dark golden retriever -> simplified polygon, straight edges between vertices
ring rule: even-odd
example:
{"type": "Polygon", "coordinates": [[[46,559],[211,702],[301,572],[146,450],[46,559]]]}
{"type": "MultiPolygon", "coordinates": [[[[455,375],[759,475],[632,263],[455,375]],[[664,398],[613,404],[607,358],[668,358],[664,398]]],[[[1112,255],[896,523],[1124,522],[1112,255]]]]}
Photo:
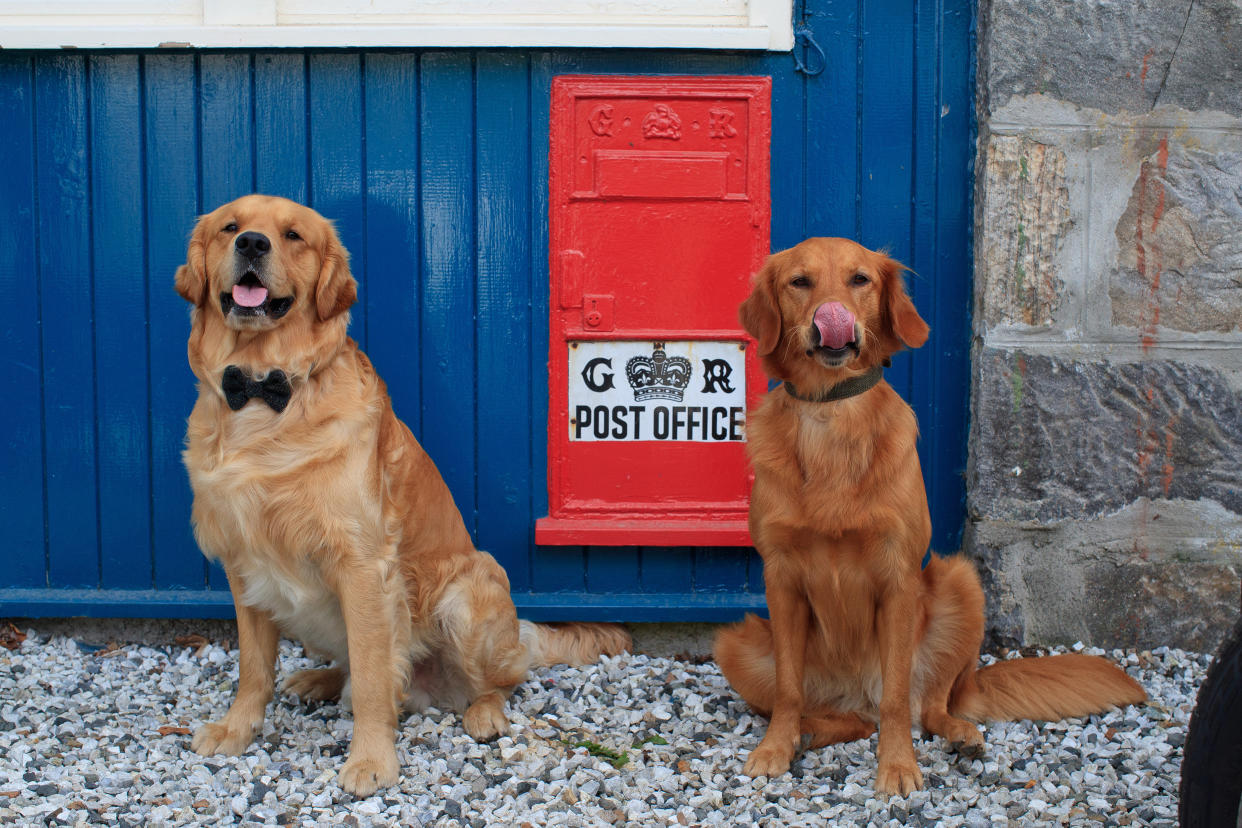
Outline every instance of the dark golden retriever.
{"type": "Polygon", "coordinates": [[[912,720],[971,754],[981,751],[984,740],[973,722],[991,719],[1059,719],[1145,700],[1144,690],[1124,672],[1103,659],[1079,654],[1009,661],[976,669],[983,636],[984,598],[973,566],[960,557],[925,559],[932,530],[916,447],[917,425],[913,412],[881,377],[884,364],[899,348],[923,346],[930,331],[904,290],[901,264],[848,240],[818,238],[772,256],[754,280],[752,292],[739,309],[742,326],[755,337],[766,372],[785,384],[769,392],[747,423],[748,448],[755,474],[750,511],[750,532],[762,559],[770,621],[752,616],[718,634],[714,653],[730,683],[754,709],[771,718],[767,733],[744,765],[747,775],[772,777],[787,771],[804,732],[815,746],[868,737],[879,727],[877,792],[905,795],[923,785],[911,737],[912,720]]]}
{"type": "Polygon", "coordinates": [[[186,263],[176,274],[176,288],[193,306],[187,356],[198,381],[198,398],[189,420],[184,457],[194,491],[193,526],[201,549],[226,569],[237,615],[240,647],[240,678],[237,696],[224,718],[198,728],[191,743],[197,753],[240,753],[252,742],[272,695],[278,638],[282,631],[335,662],[335,666],[294,674],[283,689],[306,699],[342,698],[354,711],[353,741],[339,780],[343,789],[362,797],[399,779],[394,730],[401,704],[414,709],[431,701],[464,708],[464,728],[475,739],[488,739],[508,729],[504,700],[533,664],[588,661],[629,647],[622,629],[605,625],[541,626],[517,620],[506,574],[490,555],[475,549],[447,488],[432,461],[393,412],[385,385],[346,331],[357,288],[345,252],[329,222],[309,208],[278,197],[246,196],[201,217],[190,241],[186,263]]]}

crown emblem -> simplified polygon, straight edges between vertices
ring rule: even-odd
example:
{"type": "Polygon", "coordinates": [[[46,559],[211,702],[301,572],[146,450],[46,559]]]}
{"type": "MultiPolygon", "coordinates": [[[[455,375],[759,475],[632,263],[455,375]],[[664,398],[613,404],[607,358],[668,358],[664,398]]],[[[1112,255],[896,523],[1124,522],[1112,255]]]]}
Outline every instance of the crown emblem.
{"type": "Polygon", "coordinates": [[[630,358],[626,364],[626,373],[629,383],[634,391],[635,401],[643,401],[656,398],[681,401],[692,374],[692,366],[688,359],[678,356],[669,357],[663,347],[663,343],[656,342],[651,357],[641,355],[630,358]]]}

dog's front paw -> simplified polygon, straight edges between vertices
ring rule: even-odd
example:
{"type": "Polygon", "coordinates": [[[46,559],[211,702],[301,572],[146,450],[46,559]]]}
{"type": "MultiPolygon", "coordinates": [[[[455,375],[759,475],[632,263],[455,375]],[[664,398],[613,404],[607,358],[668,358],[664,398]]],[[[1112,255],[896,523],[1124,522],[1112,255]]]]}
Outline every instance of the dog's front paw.
{"type": "Polygon", "coordinates": [[[203,725],[195,732],[191,744],[192,750],[201,755],[223,754],[240,755],[251,744],[258,727],[235,725],[227,716],[219,721],[203,725]]]}
{"type": "Polygon", "coordinates": [[[912,757],[908,759],[888,761],[880,760],[878,769],[876,784],[876,793],[882,795],[894,795],[905,796],[922,788],[923,782],[922,774],[916,762],[912,757]]]}
{"type": "Polygon", "coordinates": [[[752,778],[762,776],[772,779],[781,775],[789,770],[793,754],[793,750],[784,750],[769,744],[769,740],[765,740],[756,749],[752,751],[744,767],[743,772],[752,778]]]}
{"type": "Polygon", "coordinates": [[[377,754],[363,755],[352,752],[339,774],[339,782],[343,790],[357,797],[368,797],[380,788],[388,787],[396,784],[399,778],[399,766],[394,748],[390,748],[377,754]]]}

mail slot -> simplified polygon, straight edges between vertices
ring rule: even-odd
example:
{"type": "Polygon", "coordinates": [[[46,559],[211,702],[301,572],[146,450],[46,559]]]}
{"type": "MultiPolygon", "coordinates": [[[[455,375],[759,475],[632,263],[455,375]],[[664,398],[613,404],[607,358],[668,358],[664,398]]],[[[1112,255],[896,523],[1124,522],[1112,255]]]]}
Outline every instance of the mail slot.
{"type": "Polygon", "coordinates": [[[738,325],[736,310],[769,249],[770,79],[751,77],[658,77],[564,76],[553,79],[549,176],[550,300],[548,452],[548,516],[536,521],[536,541],[541,544],[749,546],[746,518],[750,479],[745,452],[745,413],[767,388],[751,341],[738,325]]]}

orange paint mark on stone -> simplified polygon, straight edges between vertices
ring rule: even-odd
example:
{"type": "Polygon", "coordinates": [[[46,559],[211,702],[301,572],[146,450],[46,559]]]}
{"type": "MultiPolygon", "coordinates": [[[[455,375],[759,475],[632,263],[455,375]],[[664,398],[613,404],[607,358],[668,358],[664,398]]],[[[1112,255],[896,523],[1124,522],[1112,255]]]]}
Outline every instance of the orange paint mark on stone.
{"type": "Polygon", "coordinates": [[[1136,217],[1136,266],[1140,276],[1145,280],[1147,275],[1146,268],[1146,251],[1144,241],[1144,219],[1146,211],[1146,205],[1148,174],[1149,169],[1148,164],[1144,162],[1140,168],[1138,185],[1139,197],[1138,213],[1136,217]]]}
{"type": "Polygon", "coordinates": [[[1144,485],[1148,479],[1148,474],[1152,459],[1152,455],[1157,443],[1148,425],[1148,417],[1146,412],[1140,412],[1136,429],[1137,442],[1136,459],[1140,480],[1144,485]]]}
{"type": "Polygon", "coordinates": [[[1165,135],[1160,142],[1157,155],[1157,162],[1160,172],[1160,185],[1157,197],[1157,204],[1152,217],[1151,229],[1154,233],[1165,211],[1165,188],[1162,184],[1167,173],[1168,161],[1168,139],[1165,135]]]}
{"type": "Polygon", "coordinates": [[[1157,150],[1155,167],[1157,175],[1153,176],[1151,162],[1145,162],[1140,166],[1139,183],[1139,202],[1136,220],[1136,265],[1140,277],[1146,284],[1148,289],[1140,335],[1140,343],[1145,353],[1158,342],[1157,334],[1160,318],[1158,295],[1161,286],[1162,268],[1162,249],[1154,236],[1165,211],[1165,189],[1164,182],[1167,171],[1169,151],[1167,135],[1161,137],[1157,150]],[[1154,199],[1155,203],[1151,208],[1149,220],[1149,187],[1155,187],[1154,199]],[[1153,234],[1149,240],[1145,234],[1153,234]]]}
{"type": "Polygon", "coordinates": [[[1164,457],[1164,462],[1162,466],[1162,487],[1165,498],[1169,497],[1173,480],[1174,468],[1173,459],[1173,448],[1176,436],[1173,428],[1177,423],[1178,419],[1177,415],[1173,415],[1165,426],[1164,433],[1165,444],[1164,457]]]}
{"type": "Polygon", "coordinates": [[[1152,48],[1144,55],[1140,78],[1141,82],[1145,82],[1149,71],[1149,61],[1154,55],[1154,48],[1152,48]]]}

